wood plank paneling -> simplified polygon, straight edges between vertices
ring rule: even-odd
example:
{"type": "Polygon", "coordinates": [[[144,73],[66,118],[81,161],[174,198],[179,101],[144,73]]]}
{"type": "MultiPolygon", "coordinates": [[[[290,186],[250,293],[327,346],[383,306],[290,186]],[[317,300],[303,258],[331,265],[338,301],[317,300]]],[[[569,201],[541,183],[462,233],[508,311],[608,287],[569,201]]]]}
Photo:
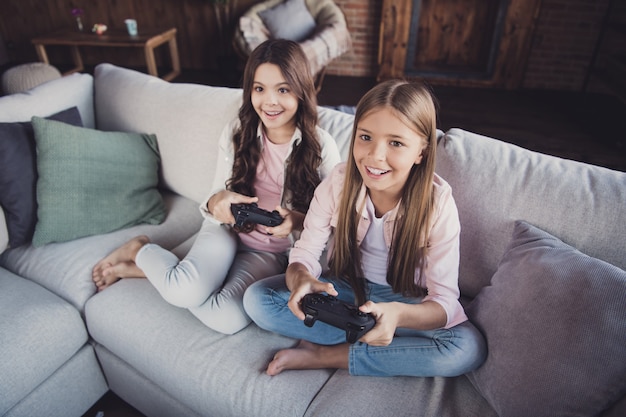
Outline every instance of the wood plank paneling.
{"type": "Polygon", "coordinates": [[[383,0],[379,53],[379,79],[402,77],[424,79],[432,84],[491,87],[517,88],[521,85],[537,16],[542,0],[383,0]]]}
{"type": "Polygon", "coordinates": [[[416,50],[421,52],[413,56],[413,68],[419,68],[423,71],[486,71],[492,43],[496,34],[494,34],[499,7],[501,2],[497,0],[422,0],[418,16],[419,21],[416,34],[412,35],[416,37],[416,50]]]}

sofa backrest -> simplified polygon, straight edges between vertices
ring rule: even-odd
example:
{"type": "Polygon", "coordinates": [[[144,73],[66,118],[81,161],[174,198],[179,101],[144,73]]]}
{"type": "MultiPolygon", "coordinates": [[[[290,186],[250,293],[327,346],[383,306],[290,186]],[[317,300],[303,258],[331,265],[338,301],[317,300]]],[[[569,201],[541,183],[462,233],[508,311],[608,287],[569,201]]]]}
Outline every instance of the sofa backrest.
{"type": "Polygon", "coordinates": [[[459,285],[464,296],[475,297],[483,286],[488,285],[510,240],[515,220],[524,220],[546,231],[586,254],[626,270],[626,173],[537,153],[500,141],[458,129],[450,129],[438,143],[436,171],[450,183],[459,211],[461,223],[461,257],[459,285]]]}
{"type": "Polygon", "coordinates": [[[44,83],[24,92],[0,97],[0,122],[17,122],[30,121],[33,116],[46,117],[71,107],[78,107],[84,126],[92,128],[95,126],[94,120],[93,97],[93,77],[89,74],[76,73],[44,83]]]}
{"type": "MultiPolygon", "coordinates": [[[[94,71],[96,125],[98,129],[110,131],[121,131],[156,134],[161,155],[162,180],[166,188],[198,202],[202,201],[210,191],[213,181],[217,155],[217,141],[224,126],[237,116],[242,98],[242,89],[228,88],[194,84],[170,83],[146,74],[108,64],[99,64],[94,71]]],[[[354,116],[334,110],[319,107],[319,125],[335,137],[344,160],[347,155],[354,116]]]]}
{"type": "Polygon", "coordinates": [[[98,129],[108,131],[119,131],[156,134],[161,157],[161,170],[162,183],[166,188],[200,203],[211,189],[217,157],[217,141],[224,126],[236,116],[241,103],[241,90],[235,89],[194,84],[170,83],[146,74],[108,64],[100,64],[95,68],[94,77],[96,125],[98,129]]]}

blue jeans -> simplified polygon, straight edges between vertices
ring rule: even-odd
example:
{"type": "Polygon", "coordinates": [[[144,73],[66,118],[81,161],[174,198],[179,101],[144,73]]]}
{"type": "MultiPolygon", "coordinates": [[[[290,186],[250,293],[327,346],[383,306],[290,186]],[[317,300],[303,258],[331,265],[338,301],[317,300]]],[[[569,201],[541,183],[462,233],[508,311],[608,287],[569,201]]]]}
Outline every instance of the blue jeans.
{"type": "MultiPolygon", "coordinates": [[[[351,375],[386,376],[457,376],[475,369],[483,363],[487,355],[486,344],[482,335],[470,322],[467,321],[449,329],[440,329],[423,331],[401,328],[396,329],[396,335],[389,346],[371,346],[358,341],[350,346],[349,357],[349,371],[351,375]]],[[[292,314],[287,305],[290,293],[285,283],[285,275],[282,274],[255,282],[249,287],[244,295],[244,308],[252,320],[261,328],[293,338],[306,340],[320,345],[334,345],[346,342],[346,332],[322,322],[317,322],[310,328],[292,314]]],[[[394,293],[390,287],[376,284],[368,283],[366,298],[375,302],[388,302],[395,301],[414,304],[421,302],[420,298],[410,298],[394,293]]],[[[322,281],[332,282],[339,294],[337,298],[354,303],[354,294],[348,282],[321,278],[322,281]]]]}

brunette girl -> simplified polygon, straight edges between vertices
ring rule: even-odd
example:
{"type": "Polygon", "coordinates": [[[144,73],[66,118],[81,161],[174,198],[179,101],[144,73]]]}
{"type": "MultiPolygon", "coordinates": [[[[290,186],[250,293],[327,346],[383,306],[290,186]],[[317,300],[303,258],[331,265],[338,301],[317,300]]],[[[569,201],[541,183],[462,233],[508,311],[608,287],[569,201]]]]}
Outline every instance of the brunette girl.
{"type": "Polygon", "coordinates": [[[122,278],[146,277],[170,304],[187,308],[206,325],[222,333],[232,334],[247,326],[250,321],[243,308],[242,299],[245,289],[258,279],[284,272],[287,265],[287,252],[292,247],[291,232],[300,230],[315,188],[340,160],[338,149],[330,135],[317,126],[317,104],[314,85],[305,56],[297,43],[285,40],[271,40],[263,43],[252,52],[245,67],[243,82],[243,103],[239,111],[239,117],[227,126],[219,141],[219,152],[214,189],[200,207],[205,219],[196,240],[186,257],[180,260],[171,252],[149,241],[147,236],[136,237],[100,261],[93,269],[93,280],[100,291],[122,278]],[[276,209],[285,220],[277,227],[258,226],[250,230],[233,230],[232,203],[254,203],[267,210],[276,209]]]}

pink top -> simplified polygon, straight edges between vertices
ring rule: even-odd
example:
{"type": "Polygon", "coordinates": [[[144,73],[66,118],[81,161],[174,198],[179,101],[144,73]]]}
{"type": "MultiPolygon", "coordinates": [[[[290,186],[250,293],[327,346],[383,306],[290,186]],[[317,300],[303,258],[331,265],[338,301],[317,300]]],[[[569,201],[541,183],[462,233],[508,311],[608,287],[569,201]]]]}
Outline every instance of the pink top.
{"type": "MultiPolygon", "coordinates": [[[[296,128],[290,142],[283,145],[277,145],[266,139],[260,122],[257,131],[257,137],[261,144],[262,152],[261,160],[258,167],[254,186],[259,200],[258,204],[261,208],[272,211],[277,205],[283,205],[290,209],[289,198],[284,187],[284,174],[289,156],[295,146],[298,146],[303,137],[300,128],[296,128]]],[[[212,190],[198,208],[205,219],[218,223],[216,219],[207,211],[207,203],[212,195],[225,188],[226,181],[232,176],[232,168],[234,153],[232,137],[240,125],[239,119],[235,118],[224,128],[219,139],[219,149],[213,186],[212,190]]],[[[266,235],[255,230],[249,234],[239,233],[242,243],[255,249],[272,252],[283,252],[289,249],[293,242],[293,238],[277,238],[266,235]]],[[[330,134],[317,126],[316,133],[320,142],[322,159],[318,172],[321,179],[325,178],[340,161],[340,156],[338,148],[334,140],[330,134]]]]}
{"type": "MultiPolygon", "coordinates": [[[[435,301],[443,307],[447,315],[446,329],[468,320],[459,301],[460,292],[458,286],[459,248],[460,225],[457,210],[449,184],[436,174],[434,182],[434,198],[435,202],[432,225],[428,237],[428,247],[425,272],[425,281],[428,294],[422,301],[435,301]]],[[[297,262],[302,263],[314,276],[319,277],[323,271],[319,260],[337,224],[338,210],[344,179],[346,163],[340,163],[333,171],[317,188],[304,223],[304,229],[299,240],[295,244],[290,253],[290,263],[297,262]]],[[[393,230],[397,213],[398,205],[384,216],[383,236],[388,249],[391,245],[393,230]]],[[[354,213],[361,217],[357,229],[357,244],[360,246],[371,224],[371,220],[365,209],[360,213],[354,213]]],[[[362,207],[366,197],[366,190],[364,186],[359,196],[357,207],[362,207]]],[[[416,269],[416,283],[419,276],[419,270],[416,269]]],[[[329,257],[332,252],[332,242],[329,249],[329,257]]]]}
{"type": "MultiPolygon", "coordinates": [[[[284,162],[290,153],[291,145],[290,141],[284,144],[274,144],[263,134],[263,143],[261,157],[257,168],[254,186],[258,200],[257,204],[261,208],[271,211],[277,206],[281,206],[282,189],[284,181],[284,162]]],[[[278,238],[262,233],[256,229],[249,233],[239,233],[239,237],[242,243],[253,249],[274,252],[274,253],[287,251],[291,247],[291,243],[290,239],[278,238]]]]}

